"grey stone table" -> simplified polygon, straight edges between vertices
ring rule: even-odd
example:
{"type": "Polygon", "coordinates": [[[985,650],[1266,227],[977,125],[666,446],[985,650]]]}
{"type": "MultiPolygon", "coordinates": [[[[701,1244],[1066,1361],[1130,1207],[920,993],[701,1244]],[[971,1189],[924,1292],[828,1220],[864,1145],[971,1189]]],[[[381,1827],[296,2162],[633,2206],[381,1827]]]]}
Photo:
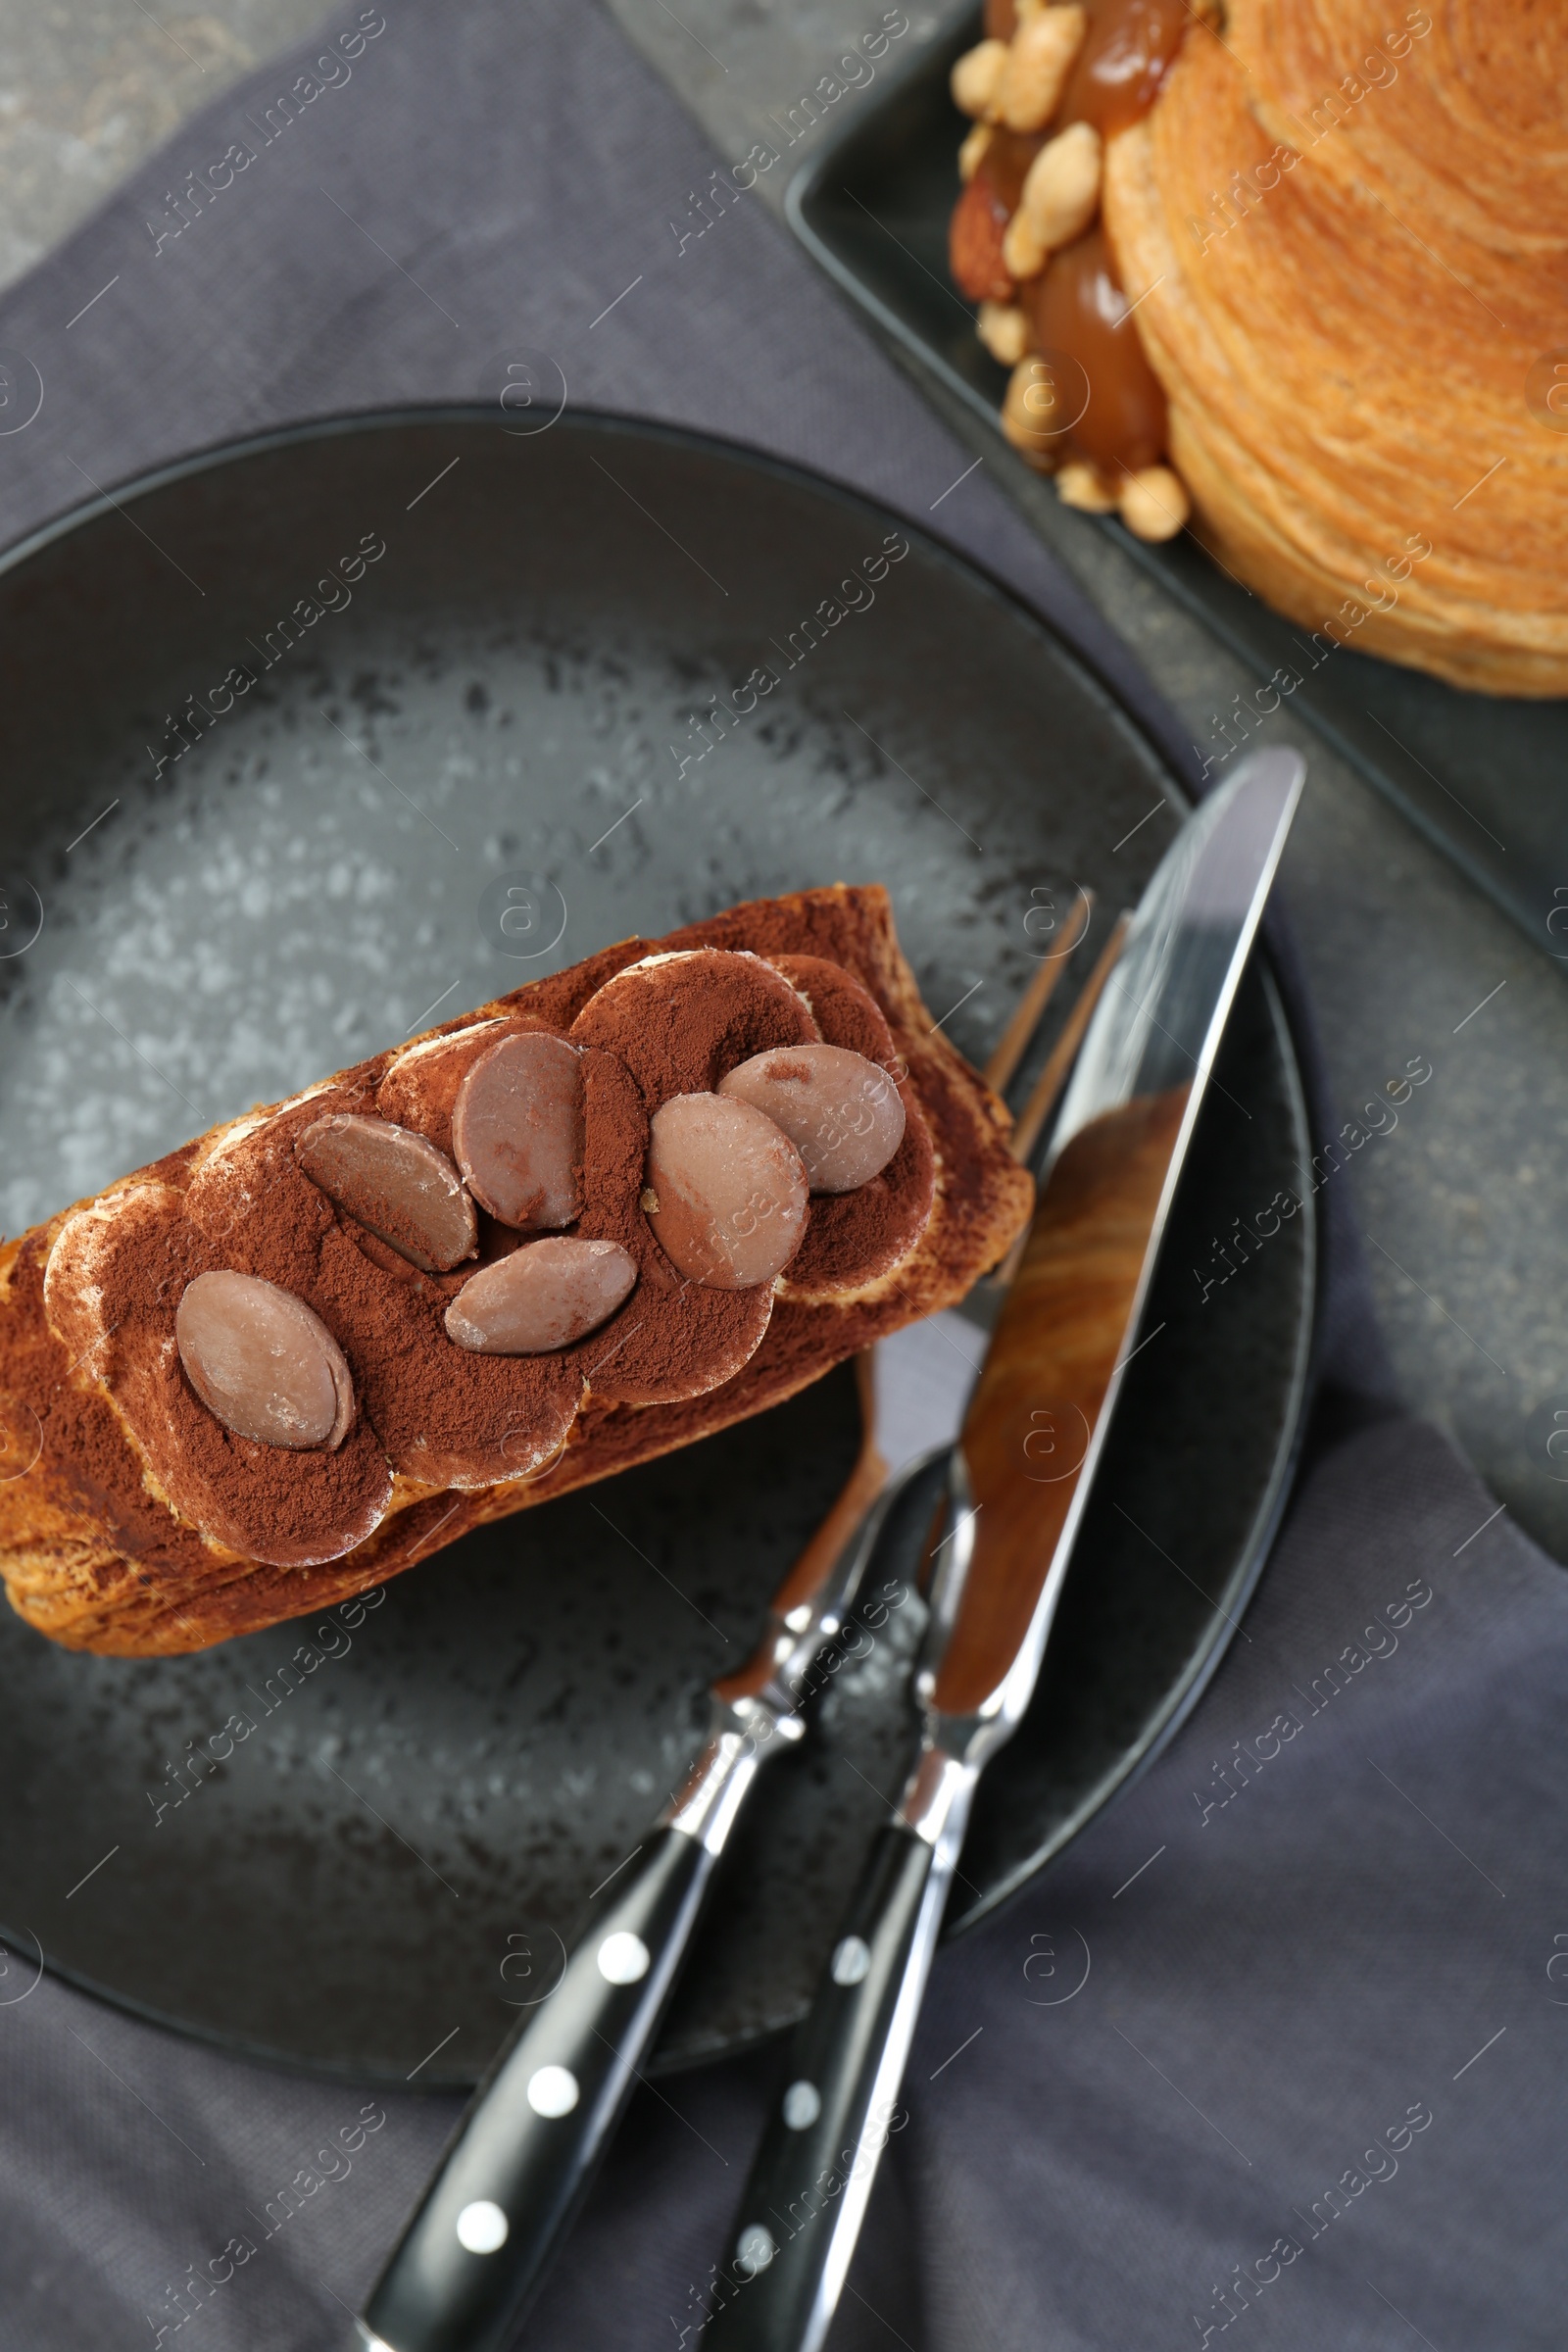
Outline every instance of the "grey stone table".
{"type": "MultiPolygon", "coordinates": [[[[1560,1559],[1568,1561],[1568,1486],[1552,1479],[1542,1442],[1542,1412],[1568,1385],[1560,1308],[1568,1258],[1559,1178],[1568,1145],[1568,996],[1557,968],[1307,729],[1294,730],[1284,710],[1268,725],[1308,754],[1311,779],[1282,881],[1317,999],[1337,1110],[1345,1118],[1418,1056],[1433,1073],[1402,1110],[1397,1128],[1362,1149],[1340,1181],[1352,1188],[1381,1313],[1407,1398],[1460,1444],[1512,1513],[1560,1559]]],[[[194,15],[129,0],[0,0],[0,283],[20,274],[178,123],[252,65],[311,31],[320,0],[213,0],[194,15]]],[[[868,0],[611,0],[624,30],[709,129],[722,158],[743,157],[776,109],[788,113],[849,42],[882,16],[868,0]]],[[[990,466],[1203,739],[1208,713],[1253,684],[1244,667],[1087,520],[1066,512],[982,426],[922,380],[956,431],[990,466]]],[[[933,37],[956,12],[909,7],[908,47],[933,37]]],[[[758,183],[770,204],[781,196],[782,172],[758,183]]]]}

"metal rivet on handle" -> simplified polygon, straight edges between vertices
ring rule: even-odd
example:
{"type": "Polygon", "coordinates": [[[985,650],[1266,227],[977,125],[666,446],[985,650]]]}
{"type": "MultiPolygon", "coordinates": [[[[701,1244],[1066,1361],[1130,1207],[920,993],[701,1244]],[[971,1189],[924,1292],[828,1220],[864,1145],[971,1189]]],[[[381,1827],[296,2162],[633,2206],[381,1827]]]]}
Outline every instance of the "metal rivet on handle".
{"type": "Polygon", "coordinates": [[[777,2249],[769,2231],[760,2223],[748,2227],[742,2233],[737,2243],[736,2258],[737,2266],[745,2276],[753,2277],[765,2270],[774,2259],[777,2249]]]}
{"type": "Polygon", "coordinates": [[[466,2205],[459,2215],[456,2227],[457,2236],[465,2249],[476,2254],[490,2254],[503,2246],[509,2234],[509,2221],[500,2207],[491,2200],[477,2200],[466,2205]]]}
{"type": "Polygon", "coordinates": [[[788,2128],[794,2131],[806,2131],[816,2121],[821,2111],[821,2097],[814,2084],[803,2079],[793,2082],[785,2092],[782,2107],[783,2120],[788,2128]]]}
{"type": "Polygon", "coordinates": [[[628,1931],[612,1933],[602,1941],[597,1954],[597,1965],[602,1976],[610,1984],[626,1985],[639,1982],[647,1973],[651,1962],[648,1948],[640,1936],[628,1931]]]}
{"type": "Polygon", "coordinates": [[[573,2074],[564,2067],[550,2065],[539,2069],[528,2082],[526,2092],[529,2105],[543,2118],[553,2119],[566,2115],[577,2105],[579,2094],[579,2085],[573,2074]]]}
{"type": "Polygon", "coordinates": [[[871,1956],[869,1947],[859,1936],[851,1936],[842,1939],[834,1951],[831,1966],[832,1979],[836,1984],[846,1986],[860,1983],[870,1970],[871,1956]]]}

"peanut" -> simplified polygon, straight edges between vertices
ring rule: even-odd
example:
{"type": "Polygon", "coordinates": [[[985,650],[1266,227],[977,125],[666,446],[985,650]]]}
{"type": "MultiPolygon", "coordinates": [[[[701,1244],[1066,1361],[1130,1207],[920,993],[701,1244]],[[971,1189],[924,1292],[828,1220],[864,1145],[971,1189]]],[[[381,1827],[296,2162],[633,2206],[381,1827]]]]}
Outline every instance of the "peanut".
{"type": "Polygon", "coordinates": [[[975,123],[962,142],[958,154],[958,169],[961,181],[966,184],[972,179],[994,136],[993,126],[982,122],[975,123]]]}
{"type": "Polygon", "coordinates": [[[1004,268],[1015,282],[1022,282],[1039,275],[1048,258],[1048,248],[1040,236],[1028,212],[1021,205],[1008,222],[1004,235],[1002,251],[1004,268]]]}
{"type": "Polygon", "coordinates": [[[1023,186],[1020,211],[1028,216],[1038,241],[1049,252],[1072,242],[1092,222],[1100,204],[1102,150],[1101,135],[1093,125],[1080,121],[1052,139],[1033,161],[1023,186]]]}
{"type": "Polygon", "coordinates": [[[952,71],[950,85],[955,103],[961,112],[973,118],[994,121],[996,96],[1009,60],[1009,44],[997,39],[986,39],[958,58],[952,71]]]}
{"type": "Polygon", "coordinates": [[[980,340],[995,359],[1003,365],[1011,368],[1024,358],[1029,346],[1031,331],[1029,318],[1022,310],[1014,306],[987,300],[980,307],[977,328],[980,340]]]}
{"type": "Polygon", "coordinates": [[[1115,513],[1118,503],[1116,495],[1104,482],[1097,466],[1085,461],[1074,461],[1062,466],[1056,477],[1056,489],[1059,500],[1068,507],[1091,514],[1115,513]]]}
{"type": "Polygon", "coordinates": [[[1005,438],[1041,470],[1054,471],[1059,453],[1057,419],[1061,413],[1061,404],[1053,369],[1043,358],[1025,358],[1013,370],[1002,410],[1002,427],[1005,438]]]}
{"type": "Polygon", "coordinates": [[[1153,466],[1129,474],[1122,483],[1119,498],[1120,516],[1130,532],[1144,541],[1160,542],[1175,536],[1187,522],[1191,511],[1188,494],[1178,475],[1169,466],[1153,466]]]}
{"type": "Polygon", "coordinates": [[[1055,110],[1084,36],[1088,15],[1082,5],[1047,6],[1021,25],[1009,47],[992,102],[993,117],[1011,130],[1026,132],[1042,129],[1055,110]]]}

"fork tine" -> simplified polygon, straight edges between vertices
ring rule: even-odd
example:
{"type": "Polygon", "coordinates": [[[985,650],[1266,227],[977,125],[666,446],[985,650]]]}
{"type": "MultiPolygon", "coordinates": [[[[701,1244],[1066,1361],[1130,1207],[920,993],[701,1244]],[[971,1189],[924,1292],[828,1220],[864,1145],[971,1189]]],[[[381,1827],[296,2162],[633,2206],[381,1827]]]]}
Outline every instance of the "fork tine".
{"type": "Polygon", "coordinates": [[[1095,901],[1095,892],[1086,888],[1081,891],[1079,917],[1070,937],[1056,955],[1043,962],[1021,998],[982,1074],[995,1092],[1004,1093],[1026,1054],[1046,1010],[1064,964],[1087,931],[1095,901]]]}
{"type": "Polygon", "coordinates": [[[1015,1127],[1010,1146],[1014,1157],[1024,1162],[1030,1157],[1060,1092],[1092,1014],[1119,953],[1130,922],[1129,912],[1120,913],[1095,965],[1083,987],[1015,1127]]]}
{"type": "MultiPolygon", "coordinates": [[[[1056,1104],[1087,1025],[1116,958],[1131,919],[1129,911],[1121,912],[1095,966],[1086,981],[1015,1128],[1009,1147],[1019,1161],[1027,1161],[1056,1104]]],[[[1018,1270],[1031,1227],[1026,1225],[988,1280],[999,1289],[1005,1290],[1018,1270]]]]}
{"type": "Polygon", "coordinates": [[[887,1482],[890,1467],[876,1444],[875,1394],[875,1345],[862,1349],[853,1358],[861,1419],[861,1440],[858,1454],[841,1491],[796,1559],[787,1584],[774,1599],[780,1610],[814,1593],[823,1576],[834,1564],[887,1482]]]}

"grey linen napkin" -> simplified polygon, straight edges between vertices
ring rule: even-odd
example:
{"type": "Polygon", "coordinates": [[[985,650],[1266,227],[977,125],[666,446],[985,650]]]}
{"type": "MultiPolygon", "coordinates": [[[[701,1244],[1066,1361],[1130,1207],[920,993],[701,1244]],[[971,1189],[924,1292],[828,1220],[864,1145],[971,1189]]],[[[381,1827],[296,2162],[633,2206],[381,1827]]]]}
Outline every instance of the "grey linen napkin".
{"type": "MultiPolygon", "coordinates": [[[[1331,1275],[1314,1442],[1270,1570],[1201,1707],[1154,1767],[1002,1915],[939,1959],[895,2135],[833,2341],[839,2352],[1079,2352],[1238,2343],[1259,2352],[1556,2345],[1565,2253],[1558,2134],[1568,1951],[1562,1819],[1568,1738],[1560,1696],[1568,1588],[1435,1434],[1398,1417],[1340,1198],[1328,1187],[1331,1275]]],[[[552,354],[578,404],[678,420],[748,440],[848,481],[923,522],[968,462],[759,207],[744,199],[680,244],[717,158],[604,18],[569,1],[356,9],[347,0],[318,40],[217,104],[0,306],[13,417],[41,378],[42,410],[0,443],[0,539],[190,450],[321,413],[493,394],[497,358],[523,344],[552,354]],[[305,74],[313,90],[290,121],[274,102],[305,74]]],[[[0,2346],[22,2352],[158,2344],[318,2352],[352,2341],[351,2316],[457,2112],[450,2098],[368,2094],[239,2062],[126,2018],[8,1958],[0,1984],[0,2346]],[[281,2184],[307,2167],[333,2174],[283,2229],[260,2220],[281,2184]]],[[[779,2055],[768,2051],[644,2092],[524,2336],[531,2346],[663,2351],[694,2341],[779,2055]]],[[[1186,749],[1147,680],[980,472],[940,505],[945,535],[1010,581],[1105,671],[1178,760],[1186,749]]]]}

